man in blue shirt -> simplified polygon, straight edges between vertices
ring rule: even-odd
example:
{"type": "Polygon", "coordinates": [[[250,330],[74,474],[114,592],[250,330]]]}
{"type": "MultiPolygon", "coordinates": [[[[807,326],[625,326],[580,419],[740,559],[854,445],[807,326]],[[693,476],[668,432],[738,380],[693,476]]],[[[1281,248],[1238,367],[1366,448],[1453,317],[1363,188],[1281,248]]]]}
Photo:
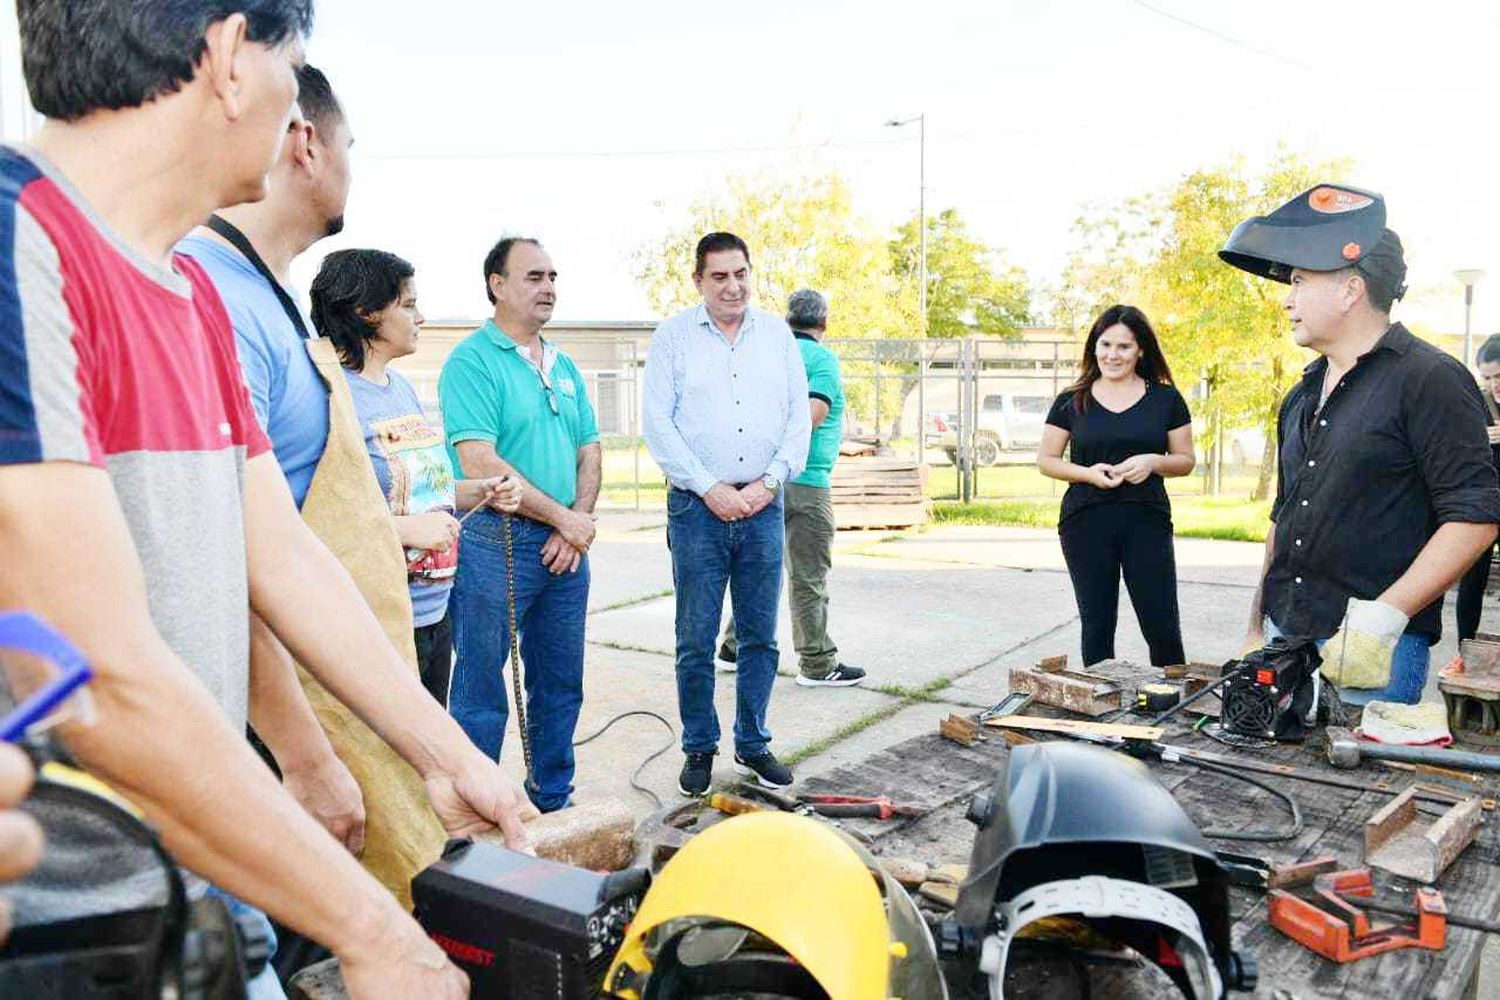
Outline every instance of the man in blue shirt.
{"type": "MultiPolygon", "coordinates": [[[[328,391],[307,351],[303,336],[312,329],[290,289],[291,262],[320,238],[340,231],[349,187],[349,127],[324,74],[307,64],[298,73],[301,120],[292,126],[306,134],[288,136],[272,169],[268,198],[219,212],[255,247],[303,322],[299,331],[278,293],[250,260],[224,237],[206,227],[196,228],[176,249],[201,263],[220,293],[234,329],[237,350],[253,406],[300,509],[329,436],[328,391]]],[[[342,842],[358,853],[363,844],[365,812],[359,787],[334,752],[301,691],[284,650],[264,626],[253,619],[251,726],[275,757],[289,791],[342,842]]]]}
{"type": "Polygon", "coordinates": [[[807,380],[797,343],[782,318],[752,307],[748,246],[735,234],[716,231],[698,242],[693,278],[703,302],[663,322],[653,334],[644,374],[644,430],[649,450],[670,481],[668,543],[672,551],[676,606],[676,668],[685,760],[678,786],[685,796],[703,795],[710,785],[720,731],[713,700],[713,654],[727,585],[739,644],[734,769],[776,789],[791,785],[793,773],[772,754],[765,718],[779,658],[775,635],[784,535],[781,486],[801,473],[808,456],[810,425],[807,380]]]}

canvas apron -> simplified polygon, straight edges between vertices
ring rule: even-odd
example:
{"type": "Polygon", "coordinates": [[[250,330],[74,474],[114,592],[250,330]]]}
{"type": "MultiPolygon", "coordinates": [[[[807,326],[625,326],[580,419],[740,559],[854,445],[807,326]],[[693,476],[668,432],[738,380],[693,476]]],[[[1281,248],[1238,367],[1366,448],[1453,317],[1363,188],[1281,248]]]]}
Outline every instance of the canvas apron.
{"type": "MultiPolygon", "coordinates": [[[[329,389],[329,434],[302,508],[303,519],[343,565],[415,678],[417,672],[406,558],[368,455],[350,391],[332,343],[322,338],[307,341],[307,349],[329,389]]],[[[437,860],[447,837],[428,801],[422,780],[412,767],[299,665],[296,671],[304,691],[337,756],[346,764],[362,790],[366,815],[366,840],[361,862],[410,911],[410,881],[416,873],[437,860]]]]}

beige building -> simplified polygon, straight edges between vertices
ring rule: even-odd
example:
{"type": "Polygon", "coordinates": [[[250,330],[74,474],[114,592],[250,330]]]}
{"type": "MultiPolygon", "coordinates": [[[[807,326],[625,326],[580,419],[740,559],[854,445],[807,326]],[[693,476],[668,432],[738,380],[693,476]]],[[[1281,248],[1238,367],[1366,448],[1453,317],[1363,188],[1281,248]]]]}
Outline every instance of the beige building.
{"type": "MultiPolygon", "coordinates": [[[[597,322],[557,321],[545,327],[544,336],[567,352],[575,360],[584,376],[589,397],[594,404],[601,435],[639,435],[639,375],[654,322],[597,322]]],[[[422,328],[417,352],[394,365],[411,381],[424,405],[432,412],[437,410],[437,385],[442,366],[452,348],[479,327],[483,321],[444,320],[427,322],[422,328]]]]}

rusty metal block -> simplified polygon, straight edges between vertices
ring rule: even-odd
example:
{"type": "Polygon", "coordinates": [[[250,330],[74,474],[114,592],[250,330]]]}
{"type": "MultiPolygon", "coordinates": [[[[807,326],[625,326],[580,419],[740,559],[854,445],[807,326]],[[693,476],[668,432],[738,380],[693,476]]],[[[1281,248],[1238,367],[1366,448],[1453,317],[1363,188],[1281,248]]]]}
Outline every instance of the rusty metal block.
{"type": "Polygon", "coordinates": [[[985,740],[985,736],[977,722],[970,718],[953,713],[939,722],[939,734],[950,741],[966,746],[985,740]]]}
{"type": "Polygon", "coordinates": [[[1463,674],[1472,677],[1500,678],[1500,640],[1493,636],[1480,633],[1473,638],[1460,641],[1460,654],[1463,664],[1463,674]]]}
{"type": "MultiPolygon", "coordinates": [[[[533,848],[539,857],[596,871],[617,871],[629,866],[635,851],[635,818],[630,806],[618,798],[608,797],[546,814],[525,825],[533,848]]],[[[497,831],[480,835],[474,839],[504,846],[503,837],[497,831]]]]}
{"type": "Polygon", "coordinates": [[[287,993],[289,1000],[348,1000],[349,995],[341,975],[338,958],[329,958],[324,961],[307,967],[298,972],[291,978],[287,993]]]}
{"type": "Polygon", "coordinates": [[[1477,797],[1463,798],[1430,823],[1417,809],[1416,788],[1409,788],[1375,813],[1365,824],[1365,863],[1425,884],[1432,883],[1475,838],[1481,821],[1482,803],[1477,797]]]}
{"type": "Polygon", "coordinates": [[[1102,676],[1078,671],[1057,670],[1051,671],[1037,668],[1013,667],[1009,673],[1010,690],[1031,693],[1037,702],[1095,717],[1119,710],[1122,704],[1122,685],[1102,676]]]}

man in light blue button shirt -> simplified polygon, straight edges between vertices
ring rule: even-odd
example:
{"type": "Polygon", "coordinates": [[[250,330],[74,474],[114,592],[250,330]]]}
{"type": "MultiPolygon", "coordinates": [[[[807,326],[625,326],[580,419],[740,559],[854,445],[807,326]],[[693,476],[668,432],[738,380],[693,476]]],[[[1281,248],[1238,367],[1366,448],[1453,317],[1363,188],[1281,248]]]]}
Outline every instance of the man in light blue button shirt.
{"type": "Polygon", "coordinates": [[[714,701],[713,653],[727,585],[739,644],[734,769],[773,789],[789,786],[793,774],[770,752],[765,718],[779,658],[775,637],[784,534],[781,485],[800,474],[806,462],[811,431],[804,366],[793,333],[779,316],[749,307],[751,292],[749,251],[743,240],[729,232],[707,234],[697,245],[694,280],[703,302],[663,322],[653,334],[645,368],[644,428],[648,449],[671,483],[667,501],[676,601],[676,669],[685,761],[678,784],[684,796],[704,795],[710,785],[720,732],[714,701]]]}

